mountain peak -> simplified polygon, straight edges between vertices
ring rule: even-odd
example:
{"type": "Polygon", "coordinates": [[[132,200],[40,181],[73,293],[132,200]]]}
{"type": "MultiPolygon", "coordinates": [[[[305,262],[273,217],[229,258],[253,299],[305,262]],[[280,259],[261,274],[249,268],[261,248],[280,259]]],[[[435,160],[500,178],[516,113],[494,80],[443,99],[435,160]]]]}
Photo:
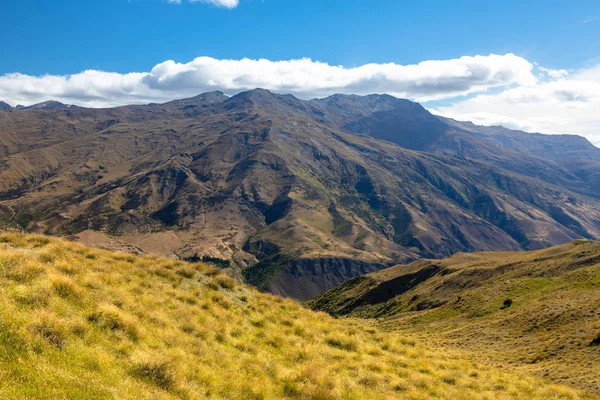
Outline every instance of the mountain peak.
{"type": "Polygon", "coordinates": [[[215,103],[221,102],[227,100],[229,97],[222,92],[217,90],[217,91],[206,92],[191,98],[190,100],[198,100],[206,102],[215,103]]]}
{"type": "Polygon", "coordinates": [[[275,94],[273,93],[269,90],[261,88],[258,88],[250,90],[242,92],[241,92],[231,98],[245,98],[257,100],[261,99],[274,98],[275,98],[275,94]]]}
{"type": "Polygon", "coordinates": [[[371,94],[366,96],[351,94],[342,94],[338,93],[325,98],[313,100],[314,102],[323,106],[337,108],[347,113],[363,114],[367,109],[370,112],[387,111],[396,108],[401,105],[416,104],[409,100],[401,99],[385,94],[371,94]]]}
{"type": "Polygon", "coordinates": [[[277,94],[265,89],[259,88],[243,92],[242,92],[230,98],[226,102],[229,109],[250,104],[260,107],[264,107],[268,106],[270,111],[282,110],[284,108],[291,108],[295,111],[304,113],[308,112],[309,108],[305,102],[290,94],[277,94]]]}
{"type": "Polygon", "coordinates": [[[189,107],[194,107],[198,105],[205,105],[218,104],[223,102],[230,98],[220,91],[213,91],[211,92],[206,92],[190,98],[173,100],[165,104],[170,104],[178,106],[189,107]]]}
{"type": "Polygon", "coordinates": [[[8,110],[12,109],[12,105],[11,107],[9,104],[2,101],[0,101],[0,111],[8,110]]]}
{"type": "Polygon", "coordinates": [[[35,109],[53,109],[74,108],[78,106],[68,105],[55,100],[48,100],[50,101],[45,101],[40,103],[34,104],[30,106],[25,106],[19,105],[15,108],[20,109],[26,110],[35,109]]]}
{"type": "Polygon", "coordinates": [[[350,94],[336,93],[320,100],[330,100],[328,101],[337,100],[360,101],[366,100],[364,99],[396,101],[402,100],[387,94],[372,94],[364,95],[350,94]]]}

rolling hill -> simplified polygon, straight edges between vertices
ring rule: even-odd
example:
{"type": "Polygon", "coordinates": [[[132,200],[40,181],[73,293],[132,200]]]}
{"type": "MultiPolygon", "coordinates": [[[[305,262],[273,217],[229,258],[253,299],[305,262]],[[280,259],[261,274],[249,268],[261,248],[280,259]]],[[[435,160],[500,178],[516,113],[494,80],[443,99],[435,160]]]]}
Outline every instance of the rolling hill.
{"type": "Polygon", "coordinates": [[[318,399],[524,399],[582,399],[590,397],[574,389],[504,370],[482,366],[461,357],[461,352],[428,347],[394,333],[386,333],[358,321],[334,319],[328,315],[307,310],[294,301],[275,297],[238,284],[218,270],[201,263],[189,263],[150,256],[138,257],[125,253],[104,251],[45,236],[1,233],[0,241],[0,398],[5,399],[63,398],[68,399],[318,399]]]}
{"type": "Polygon", "coordinates": [[[596,367],[600,362],[600,242],[580,240],[572,243],[543,250],[519,253],[502,252],[494,253],[460,253],[441,260],[420,260],[408,265],[400,265],[358,278],[353,279],[309,302],[313,309],[326,311],[336,316],[367,318],[381,328],[415,336],[431,344],[467,350],[478,360],[497,366],[503,365],[542,377],[600,393],[600,373],[596,367]]]}
{"type": "Polygon", "coordinates": [[[228,97],[218,91],[168,103],[100,109],[59,106],[49,101],[31,109],[10,109],[0,112],[0,227],[65,236],[87,244],[139,254],[153,254],[193,261],[204,261],[231,271],[235,277],[266,291],[305,301],[353,277],[421,258],[440,258],[459,252],[539,249],[581,238],[600,238],[600,150],[578,136],[544,136],[532,141],[529,134],[496,128],[486,128],[436,117],[416,103],[384,95],[356,96],[335,95],[325,99],[305,101],[259,89],[228,97]]]}

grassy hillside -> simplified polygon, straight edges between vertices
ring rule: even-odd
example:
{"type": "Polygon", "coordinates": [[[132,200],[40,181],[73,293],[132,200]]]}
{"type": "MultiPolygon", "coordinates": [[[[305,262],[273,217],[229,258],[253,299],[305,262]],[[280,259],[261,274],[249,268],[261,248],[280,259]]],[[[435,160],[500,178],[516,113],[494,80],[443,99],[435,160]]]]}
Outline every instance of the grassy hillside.
{"type": "Polygon", "coordinates": [[[536,379],[474,364],[461,358],[459,352],[432,350],[395,334],[385,333],[354,320],[336,320],[326,314],[308,311],[295,302],[264,294],[237,284],[230,278],[207,266],[150,257],[140,257],[88,248],[81,245],[47,237],[0,233],[0,399],[40,399],[44,398],[103,399],[211,398],[216,399],[336,399],[515,398],[572,399],[583,398],[575,390],[536,379]]]}
{"type": "Polygon", "coordinates": [[[309,303],[313,308],[334,314],[377,319],[377,326],[419,337],[434,345],[442,345],[469,350],[479,360],[494,364],[516,367],[525,372],[600,393],[600,306],[600,242],[577,241],[570,244],[528,253],[486,253],[460,254],[438,261],[419,261],[407,266],[401,265],[349,281],[309,303]]]}

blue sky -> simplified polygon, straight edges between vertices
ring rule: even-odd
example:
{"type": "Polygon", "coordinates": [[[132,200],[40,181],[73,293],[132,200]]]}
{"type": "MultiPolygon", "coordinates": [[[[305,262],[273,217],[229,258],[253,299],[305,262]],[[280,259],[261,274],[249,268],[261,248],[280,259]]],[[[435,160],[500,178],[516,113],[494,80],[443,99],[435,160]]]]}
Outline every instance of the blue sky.
{"type": "Polygon", "coordinates": [[[90,68],[119,72],[144,71],[159,62],[169,59],[185,62],[201,55],[223,58],[261,57],[276,60],[306,57],[330,63],[352,66],[373,62],[417,63],[424,60],[454,58],[466,55],[512,52],[551,68],[574,68],[600,55],[600,30],[600,22],[586,20],[600,17],[600,1],[556,1],[521,0],[483,1],[327,0],[242,0],[237,8],[227,9],[195,3],[170,4],[160,0],[104,0],[100,1],[52,0],[20,0],[3,2],[0,23],[3,34],[3,50],[0,54],[0,73],[19,72],[29,74],[67,74],[90,68]]]}
{"type": "Polygon", "coordinates": [[[561,1],[515,0],[494,1],[316,0],[74,0],[21,0],[2,3],[0,17],[0,31],[4,40],[0,54],[0,99],[16,106],[51,99],[94,107],[170,100],[209,90],[222,90],[229,94],[258,86],[304,98],[321,97],[337,92],[362,94],[384,92],[422,102],[433,112],[482,124],[500,124],[520,129],[553,133],[580,133],[600,144],[600,86],[600,2],[596,0],[561,1]]]}

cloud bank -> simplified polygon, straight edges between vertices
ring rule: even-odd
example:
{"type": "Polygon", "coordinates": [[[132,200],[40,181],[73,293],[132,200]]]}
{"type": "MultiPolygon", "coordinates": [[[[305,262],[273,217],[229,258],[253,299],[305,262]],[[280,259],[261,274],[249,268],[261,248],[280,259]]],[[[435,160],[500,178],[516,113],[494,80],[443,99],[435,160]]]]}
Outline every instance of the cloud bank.
{"type": "Polygon", "coordinates": [[[600,147],[600,65],[595,67],[574,72],[570,74],[548,72],[548,79],[540,80],[535,85],[513,87],[494,95],[480,94],[465,100],[459,100],[448,106],[429,110],[437,114],[461,120],[468,120],[481,125],[500,125],[510,128],[532,132],[553,133],[570,133],[583,135],[596,145],[600,147]]]}
{"type": "MultiPolygon", "coordinates": [[[[577,71],[546,69],[512,53],[502,55],[468,56],[447,60],[430,60],[411,65],[401,65],[393,63],[369,64],[353,67],[336,66],[306,58],[302,59],[275,61],[264,59],[246,59],[232,60],[201,57],[187,63],[179,63],[171,60],[160,63],[147,72],[135,72],[124,74],[92,70],[70,75],[53,75],[33,76],[16,73],[0,75],[0,98],[13,106],[19,104],[28,105],[51,99],[71,104],[92,107],[107,107],[119,105],[158,102],[193,96],[206,91],[219,90],[229,94],[260,87],[280,93],[289,93],[304,99],[327,96],[335,93],[358,94],[384,93],[425,103],[432,111],[441,115],[486,125],[500,124],[519,129],[549,133],[577,133],[585,135],[596,144],[600,143],[600,66],[577,71]],[[435,105],[434,101],[443,101],[444,106],[435,105]]],[[[234,5],[238,0],[209,0],[214,3],[234,5]]]]}
{"type": "Polygon", "coordinates": [[[49,99],[94,107],[170,100],[213,90],[220,90],[231,94],[259,87],[282,93],[290,93],[305,99],[325,96],[335,93],[352,93],[356,94],[387,93],[420,101],[444,99],[484,91],[490,88],[516,84],[522,86],[535,85],[537,79],[532,72],[533,66],[530,62],[513,54],[493,55],[486,56],[462,57],[458,59],[435,61],[425,61],[415,65],[381,64],[368,64],[352,68],[331,65],[306,58],[286,61],[272,61],[264,59],[223,60],[207,57],[200,57],[188,63],[166,61],[155,66],[148,72],[138,72],[123,74],[91,70],[71,75],[58,76],[52,75],[32,76],[15,73],[0,76],[0,98],[12,104],[20,103],[25,105],[49,99]]]}

